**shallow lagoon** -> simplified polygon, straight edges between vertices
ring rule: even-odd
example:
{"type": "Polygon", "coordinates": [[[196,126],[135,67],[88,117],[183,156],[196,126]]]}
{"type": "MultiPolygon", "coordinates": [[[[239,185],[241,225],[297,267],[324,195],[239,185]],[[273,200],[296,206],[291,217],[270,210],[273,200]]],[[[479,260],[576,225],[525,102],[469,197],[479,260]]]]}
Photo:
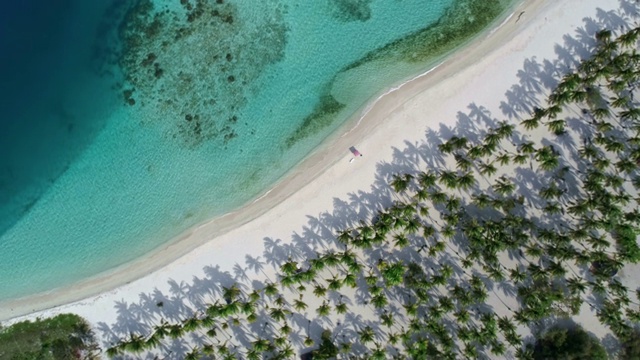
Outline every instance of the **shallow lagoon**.
{"type": "Polygon", "coordinates": [[[382,89],[427,68],[434,59],[461,42],[479,24],[488,22],[481,15],[497,15],[508,4],[481,0],[425,0],[229,1],[157,1],[103,0],[90,3],[70,0],[53,7],[40,0],[31,0],[12,9],[4,16],[13,19],[2,34],[2,45],[14,55],[5,59],[0,149],[4,155],[0,160],[0,233],[0,301],[62,286],[135,259],[204,220],[229,212],[263,193],[367,101],[382,89]]]}

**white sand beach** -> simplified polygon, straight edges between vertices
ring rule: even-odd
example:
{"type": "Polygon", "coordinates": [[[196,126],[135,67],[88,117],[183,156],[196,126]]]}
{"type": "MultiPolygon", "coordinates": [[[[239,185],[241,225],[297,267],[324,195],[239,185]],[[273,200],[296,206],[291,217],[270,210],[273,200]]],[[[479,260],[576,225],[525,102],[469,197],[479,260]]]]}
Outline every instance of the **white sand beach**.
{"type": "Polygon", "coordinates": [[[577,27],[583,27],[585,18],[595,18],[598,11],[610,11],[619,7],[619,0],[524,0],[499,27],[483,35],[450,56],[435,69],[390,90],[383,91],[378,99],[371,103],[282,181],[261,198],[237,211],[203,225],[138,261],[81,284],[38,296],[0,304],[0,319],[14,321],[26,318],[44,317],[67,312],[78,313],[100,330],[102,324],[113,325],[119,318],[122,304],[140,303],[153,292],[188,297],[179,290],[205,278],[226,277],[273,278],[276,269],[267,262],[261,271],[251,270],[247,264],[248,256],[266,261],[274,243],[286,251],[288,244],[323,232],[318,220],[340,222],[339,217],[348,209],[346,216],[355,216],[362,209],[357,203],[366,200],[365,194],[371,191],[381,164],[393,164],[396,152],[411,156],[407,149],[424,143],[426,130],[456,126],[458,112],[469,113],[471,104],[483,105],[491,115],[501,121],[504,117],[501,103],[510,87],[523,81],[519,74],[532,58],[540,62],[558,58],[556,46],[562,46],[565,35],[574,36],[577,27]],[[354,158],[348,149],[354,145],[364,156],[354,158]]]}

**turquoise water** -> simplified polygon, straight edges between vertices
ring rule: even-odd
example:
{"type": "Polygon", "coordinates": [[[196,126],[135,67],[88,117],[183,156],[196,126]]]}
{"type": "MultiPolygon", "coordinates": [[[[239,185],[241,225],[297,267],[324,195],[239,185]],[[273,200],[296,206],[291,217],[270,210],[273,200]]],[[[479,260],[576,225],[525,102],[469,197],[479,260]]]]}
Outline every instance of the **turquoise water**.
{"type": "Polygon", "coordinates": [[[103,0],[97,1],[65,0],[53,7],[43,0],[28,0],[7,11],[0,44],[12,54],[2,65],[4,83],[1,101],[0,148],[0,238],[0,301],[67,285],[137,258],[199,223],[238,207],[263,193],[369,99],[385,87],[426,68],[429,62],[460,42],[460,29],[472,29],[482,16],[500,12],[508,2],[477,0],[337,0],[315,1],[274,0],[254,1],[193,1],[103,0]]]}

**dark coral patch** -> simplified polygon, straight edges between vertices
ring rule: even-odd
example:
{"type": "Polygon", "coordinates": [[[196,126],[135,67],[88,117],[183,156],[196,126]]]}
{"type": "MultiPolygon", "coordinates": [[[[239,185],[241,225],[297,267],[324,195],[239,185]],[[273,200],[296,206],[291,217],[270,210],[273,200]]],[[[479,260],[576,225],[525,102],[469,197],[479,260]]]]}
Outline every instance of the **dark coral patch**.
{"type": "Polygon", "coordinates": [[[371,9],[370,5],[373,0],[330,0],[332,7],[333,16],[338,20],[344,22],[360,21],[363,22],[369,20],[371,17],[371,9]]]}
{"type": "MultiPolygon", "coordinates": [[[[151,0],[139,0],[125,16],[118,34],[123,45],[119,60],[127,85],[136,89],[136,98],[144,109],[155,114],[146,117],[152,121],[171,122],[169,137],[181,141],[184,146],[191,148],[219,137],[225,143],[236,137],[237,133],[233,127],[237,118],[235,114],[247,104],[247,98],[257,90],[255,81],[266,67],[283,58],[287,31],[282,6],[276,2],[268,8],[269,14],[262,14],[257,17],[252,14],[242,13],[236,5],[227,2],[206,0],[180,0],[181,6],[177,9],[157,4],[151,0]],[[239,37],[240,33],[249,35],[239,37]],[[225,126],[232,127],[223,131],[225,126]]],[[[126,103],[134,103],[131,91],[125,98],[126,103]]]]}

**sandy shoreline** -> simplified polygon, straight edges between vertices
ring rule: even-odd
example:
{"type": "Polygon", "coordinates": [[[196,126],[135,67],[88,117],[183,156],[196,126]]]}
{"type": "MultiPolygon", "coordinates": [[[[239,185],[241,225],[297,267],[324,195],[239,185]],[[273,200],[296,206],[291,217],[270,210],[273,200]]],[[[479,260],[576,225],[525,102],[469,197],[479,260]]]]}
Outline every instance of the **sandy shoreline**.
{"type": "MultiPolygon", "coordinates": [[[[0,319],[5,320],[28,314],[32,316],[47,315],[63,312],[74,312],[86,317],[92,323],[102,322],[110,323],[116,319],[114,301],[136,301],[141,293],[166,288],[170,279],[179,283],[201,275],[205,266],[217,266],[222,271],[230,271],[235,264],[243,264],[246,254],[256,257],[262,255],[264,236],[289,242],[293,232],[305,226],[309,216],[316,216],[333,208],[334,198],[347,199],[350,193],[369,190],[369,185],[374,183],[377,163],[391,159],[392,147],[403,147],[405,141],[416,142],[424,139],[424,129],[445,122],[454,125],[456,111],[464,111],[470,102],[495,105],[509,87],[517,81],[516,74],[524,59],[540,53],[542,58],[553,53],[553,44],[541,31],[549,26],[560,33],[552,41],[561,41],[563,34],[572,32],[583,16],[594,16],[596,7],[615,8],[616,1],[575,0],[555,1],[536,0],[523,3],[514,9],[513,14],[494,31],[489,32],[458,51],[428,74],[419,76],[366,105],[365,116],[360,112],[272,189],[247,206],[193,229],[179,238],[134,262],[73,286],[41,295],[0,303],[0,319]],[[351,163],[348,147],[355,144],[365,156],[351,163]]],[[[500,111],[492,111],[495,117],[500,111]]]]}

